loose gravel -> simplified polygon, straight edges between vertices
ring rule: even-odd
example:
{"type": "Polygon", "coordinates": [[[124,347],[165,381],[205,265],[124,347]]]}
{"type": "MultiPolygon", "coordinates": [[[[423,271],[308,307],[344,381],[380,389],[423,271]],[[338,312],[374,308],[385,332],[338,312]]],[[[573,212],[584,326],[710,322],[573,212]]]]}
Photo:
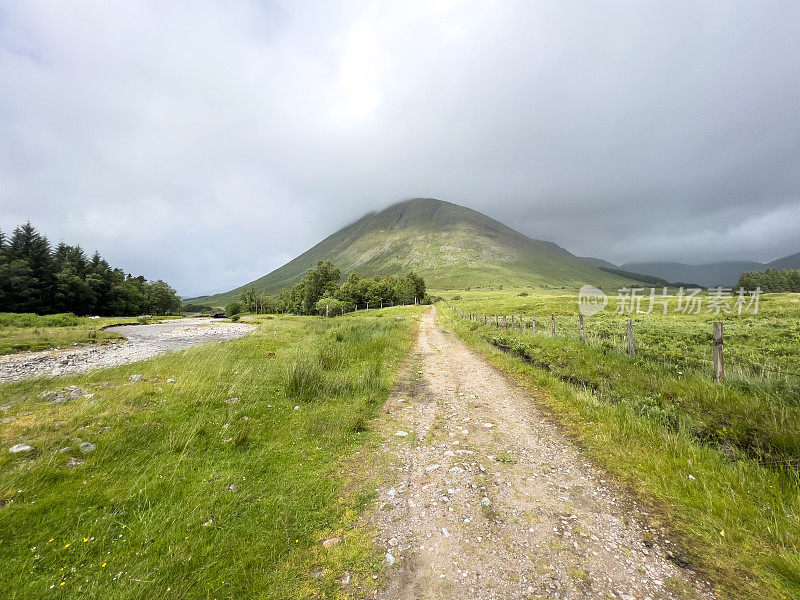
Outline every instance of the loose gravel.
{"type": "Polygon", "coordinates": [[[256,325],[215,321],[205,318],[169,320],[160,324],[120,326],[108,327],[108,331],[120,333],[127,340],[100,345],[82,346],[0,356],[0,383],[40,377],[50,377],[68,374],[88,372],[97,369],[128,364],[148,359],[168,351],[184,349],[200,344],[218,341],[226,341],[242,337],[254,329],[256,325]]]}

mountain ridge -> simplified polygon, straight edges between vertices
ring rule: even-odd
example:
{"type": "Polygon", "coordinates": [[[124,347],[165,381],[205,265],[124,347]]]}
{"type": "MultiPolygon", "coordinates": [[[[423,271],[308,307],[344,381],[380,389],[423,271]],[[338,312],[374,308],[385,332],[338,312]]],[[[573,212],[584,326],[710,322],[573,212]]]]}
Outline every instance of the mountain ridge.
{"type": "Polygon", "coordinates": [[[637,273],[659,277],[673,281],[692,281],[708,287],[718,286],[729,287],[735,286],[741,274],[745,272],[773,269],[779,270],[800,268],[800,252],[765,263],[754,261],[725,261],[696,265],[677,262],[627,262],[621,265],[620,269],[637,273]]]}
{"type": "Polygon", "coordinates": [[[631,280],[604,271],[553,242],[533,239],[476,210],[433,198],[415,198],[393,204],[383,210],[370,212],[332,234],[284,265],[249,283],[227,292],[185,300],[195,302],[221,302],[233,298],[250,287],[268,294],[274,294],[300,280],[307,270],[321,260],[329,260],[346,275],[354,271],[363,276],[399,274],[413,270],[423,276],[431,289],[452,289],[460,287],[494,285],[536,285],[578,287],[584,283],[619,287],[630,284],[631,280]]]}

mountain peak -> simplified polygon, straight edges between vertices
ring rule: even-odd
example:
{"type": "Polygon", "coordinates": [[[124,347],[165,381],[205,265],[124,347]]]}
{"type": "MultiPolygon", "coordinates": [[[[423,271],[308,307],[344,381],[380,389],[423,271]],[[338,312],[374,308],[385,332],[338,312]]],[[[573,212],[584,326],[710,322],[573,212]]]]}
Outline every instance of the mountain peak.
{"type": "Polygon", "coordinates": [[[423,276],[431,289],[449,289],[471,286],[504,285],[538,285],[577,287],[584,283],[623,285],[631,282],[603,271],[590,263],[573,255],[554,243],[533,239],[476,210],[434,198],[412,198],[395,203],[379,211],[369,213],[333,234],[285,265],[251,283],[226,293],[203,299],[207,301],[224,301],[251,286],[270,295],[299,281],[308,269],[321,260],[329,260],[346,275],[354,271],[361,276],[400,274],[413,270],[423,276]]]}

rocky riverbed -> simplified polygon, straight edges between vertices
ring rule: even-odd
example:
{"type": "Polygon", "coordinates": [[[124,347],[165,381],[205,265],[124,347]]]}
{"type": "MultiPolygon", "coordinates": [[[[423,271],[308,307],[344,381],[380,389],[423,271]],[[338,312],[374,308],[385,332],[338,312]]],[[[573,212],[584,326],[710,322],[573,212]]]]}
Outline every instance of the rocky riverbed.
{"type": "Polygon", "coordinates": [[[117,326],[106,329],[122,335],[127,339],[102,345],[86,345],[68,348],[0,356],[0,383],[29,378],[48,377],[91,371],[95,369],[111,367],[145,360],[171,350],[178,350],[205,343],[217,341],[226,341],[242,337],[252,331],[256,326],[251,324],[214,321],[207,318],[173,320],[159,324],[143,325],[117,326]]]}

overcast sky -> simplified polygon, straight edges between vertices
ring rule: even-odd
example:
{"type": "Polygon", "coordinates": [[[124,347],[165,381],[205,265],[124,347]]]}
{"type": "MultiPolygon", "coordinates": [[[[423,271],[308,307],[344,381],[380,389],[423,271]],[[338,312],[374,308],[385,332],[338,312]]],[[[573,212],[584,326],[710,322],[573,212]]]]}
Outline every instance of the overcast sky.
{"type": "Polygon", "coordinates": [[[226,290],[269,272],[364,213],[413,196],[434,197],[475,208],[535,238],[555,241],[572,252],[616,261],[677,260],[696,263],[726,259],[770,260],[800,250],[800,6],[796,0],[620,2],[551,1],[239,2],[0,0],[0,228],[7,232],[28,218],[54,242],[78,243],[131,272],[170,281],[184,296],[226,290]]]}

